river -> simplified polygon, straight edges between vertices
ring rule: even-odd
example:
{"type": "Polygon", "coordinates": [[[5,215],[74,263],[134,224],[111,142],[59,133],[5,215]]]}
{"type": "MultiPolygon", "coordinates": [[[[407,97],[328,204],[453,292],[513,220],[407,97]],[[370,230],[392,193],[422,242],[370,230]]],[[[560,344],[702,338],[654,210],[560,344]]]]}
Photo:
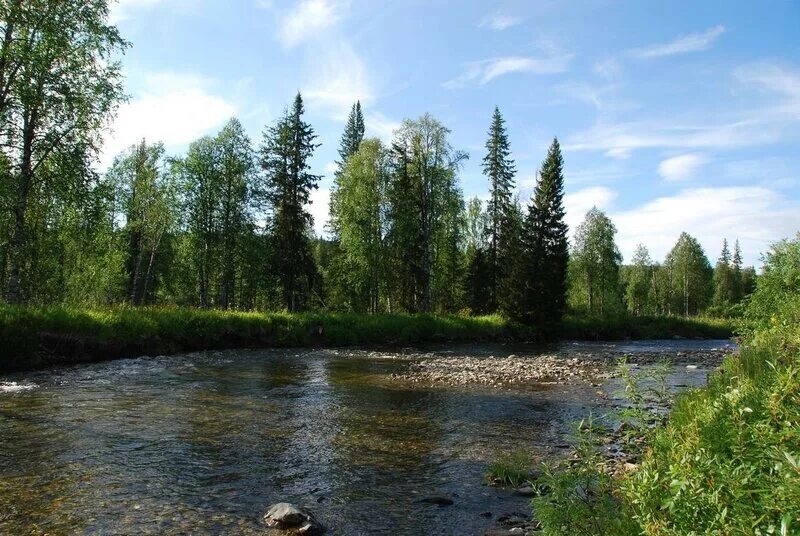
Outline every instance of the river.
{"type": "MultiPolygon", "coordinates": [[[[602,414],[607,404],[589,383],[577,381],[561,385],[526,384],[508,388],[485,386],[442,387],[410,384],[394,380],[416,360],[441,356],[533,355],[551,349],[495,344],[429,348],[424,352],[405,350],[242,350],[120,360],[0,377],[0,534],[265,534],[261,517],[270,503],[289,501],[308,507],[328,528],[331,535],[383,534],[480,534],[501,513],[528,511],[528,499],[483,484],[488,465],[500,455],[523,447],[544,460],[566,450],[570,425],[591,411],[602,414]],[[446,494],[455,504],[445,507],[420,503],[420,498],[446,494]]],[[[561,351],[671,352],[723,346],[725,341],[648,341],[632,343],[563,343],[561,351]]],[[[704,369],[680,373],[677,382],[700,385],[705,379],[704,369]]]]}

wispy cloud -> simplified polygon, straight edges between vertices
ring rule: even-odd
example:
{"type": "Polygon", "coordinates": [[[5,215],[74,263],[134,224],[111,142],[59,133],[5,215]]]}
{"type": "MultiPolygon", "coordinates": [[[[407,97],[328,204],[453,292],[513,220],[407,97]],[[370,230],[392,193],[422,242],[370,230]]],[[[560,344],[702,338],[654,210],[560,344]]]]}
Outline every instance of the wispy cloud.
{"type": "Polygon", "coordinates": [[[666,181],[683,181],[693,178],[697,172],[708,160],[704,155],[696,153],[689,153],[668,158],[660,162],[658,168],[658,172],[666,181]]]}
{"type": "Polygon", "coordinates": [[[627,158],[634,150],[652,148],[676,150],[732,149],[765,145],[797,139],[800,135],[797,125],[800,120],[800,72],[769,64],[754,64],[735,69],[734,78],[745,91],[754,89],[765,95],[763,99],[749,98],[747,109],[734,109],[722,115],[708,116],[702,111],[691,114],[688,120],[674,114],[663,118],[624,122],[599,121],[592,127],[565,138],[564,148],[571,150],[598,150],[613,158],[627,158]]]}
{"type": "Polygon", "coordinates": [[[150,74],[145,77],[145,89],[121,106],[110,132],[106,135],[100,161],[101,170],[106,168],[117,154],[144,138],[151,142],[162,141],[169,148],[176,148],[192,141],[214,129],[236,113],[236,106],[224,98],[211,92],[212,81],[198,75],[169,72],[150,74]]]}
{"type": "Polygon", "coordinates": [[[525,20],[521,17],[500,13],[492,13],[485,16],[481,21],[479,27],[487,27],[495,31],[501,31],[520,24],[525,20]]]}
{"type": "Polygon", "coordinates": [[[320,31],[332,27],[341,20],[345,2],[333,0],[301,0],[286,14],[281,18],[278,35],[283,45],[287,48],[292,48],[306,40],[317,36],[320,31]]]}
{"type": "Polygon", "coordinates": [[[701,51],[709,49],[712,45],[726,30],[723,25],[718,25],[703,32],[684,35],[679,37],[672,41],[667,43],[657,44],[635,49],[629,51],[630,56],[642,59],[650,59],[691,52],[701,51]]]}
{"type": "Polygon", "coordinates": [[[310,106],[326,111],[336,120],[344,120],[352,105],[359,99],[366,106],[375,100],[375,92],[371,78],[363,61],[348,44],[342,42],[335,46],[326,47],[325,52],[321,51],[317,54],[312,71],[312,80],[303,93],[310,106]]]}
{"type": "Polygon", "coordinates": [[[386,143],[389,143],[393,137],[395,131],[399,129],[402,124],[398,121],[393,120],[379,112],[372,111],[367,113],[365,120],[366,131],[368,136],[374,136],[379,138],[386,143]]]}
{"type": "Polygon", "coordinates": [[[796,118],[800,118],[800,71],[769,63],[752,63],[740,67],[734,70],[734,78],[744,87],[754,89],[762,93],[782,96],[782,100],[774,103],[774,112],[781,115],[787,114],[796,118]]]}
{"type": "Polygon", "coordinates": [[[476,83],[480,85],[484,85],[493,80],[504,75],[512,73],[555,74],[566,72],[572,55],[561,55],[548,57],[518,56],[501,57],[474,62],[467,64],[465,71],[458,77],[442,84],[446,88],[451,89],[463,87],[471,83],[476,83]]]}

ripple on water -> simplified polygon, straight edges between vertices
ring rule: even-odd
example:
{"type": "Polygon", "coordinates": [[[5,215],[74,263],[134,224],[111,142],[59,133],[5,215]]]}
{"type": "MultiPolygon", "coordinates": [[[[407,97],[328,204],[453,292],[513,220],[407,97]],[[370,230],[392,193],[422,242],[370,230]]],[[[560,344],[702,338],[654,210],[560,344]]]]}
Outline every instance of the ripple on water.
{"type": "Polygon", "coordinates": [[[9,382],[0,382],[0,393],[15,393],[27,391],[32,390],[38,388],[38,384],[25,382],[20,383],[13,381],[9,382]]]}

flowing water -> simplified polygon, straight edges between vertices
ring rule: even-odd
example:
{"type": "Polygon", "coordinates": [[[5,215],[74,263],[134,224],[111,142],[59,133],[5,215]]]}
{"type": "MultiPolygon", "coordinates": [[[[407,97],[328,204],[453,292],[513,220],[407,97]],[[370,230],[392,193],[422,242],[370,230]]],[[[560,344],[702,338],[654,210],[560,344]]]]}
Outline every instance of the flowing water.
{"type": "MultiPolygon", "coordinates": [[[[499,456],[524,446],[543,457],[564,451],[570,424],[603,403],[589,384],[519,386],[512,390],[481,387],[441,388],[397,382],[390,376],[405,371],[414,360],[434,357],[404,351],[332,350],[240,350],[165,357],[129,359],[0,377],[0,534],[265,534],[261,518],[268,505],[287,500],[307,507],[335,534],[480,534],[492,521],[479,514],[527,511],[527,499],[482,484],[488,465],[499,456]],[[456,504],[443,508],[418,502],[431,495],[448,495],[456,504]]],[[[541,349],[520,346],[476,345],[435,349],[434,355],[532,355],[541,349]]],[[[671,342],[628,343],[629,351],[675,350],[719,346],[721,342],[683,341],[671,342]]],[[[619,345],[568,344],[564,347],[587,351],[623,347],[619,345]]]]}

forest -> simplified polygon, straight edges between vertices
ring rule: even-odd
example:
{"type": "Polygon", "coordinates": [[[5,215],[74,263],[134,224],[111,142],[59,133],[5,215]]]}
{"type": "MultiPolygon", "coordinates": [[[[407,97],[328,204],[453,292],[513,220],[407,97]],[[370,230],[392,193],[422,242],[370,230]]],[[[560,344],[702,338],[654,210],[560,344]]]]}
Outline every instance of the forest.
{"type": "Polygon", "coordinates": [[[321,178],[309,164],[320,141],[306,119],[301,93],[254,143],[234,117],[216,135],[200,137],[182,155],[168,155],[158,140],[144,140],[117,156],[108,170],[98,170],[98,156],[106,129],[125,93],[119,56],[129,45],[107,21],[106,2],[85,2],[4,2],[5,37],[0,45],[0,113],[3,141],[0,156],[0,289],[6,303],[90,307],[124,304],[271,311],[336,311],[360,313],[495,313],[534,326],[558,323],[565,312],[602,317],[630,315],[735,315],[740,301],[755,288],[755,271],[743,266],[737,240],[731,252],[726,241],[713,268],[695,237],[683,232],[663,262],[655,262],[642,244],[629,264],[623,266],[612,221],[599,209],[590,210],[570,241],[564,209],[564,160],[556,138],[543,158],[532,199],[521,200],[516,193],[516,169],[503,116],[497,107],[491,115],[482,163],[489,200],[465,199],[459,184],[459,171],[468,154],[451,146],[449,128],[429,114],[404,121],[389,144],[366,136],[361,103],[354,103],[343,133],[331,197],[327,237],[314,236],[308,203],[321,178]]]}

